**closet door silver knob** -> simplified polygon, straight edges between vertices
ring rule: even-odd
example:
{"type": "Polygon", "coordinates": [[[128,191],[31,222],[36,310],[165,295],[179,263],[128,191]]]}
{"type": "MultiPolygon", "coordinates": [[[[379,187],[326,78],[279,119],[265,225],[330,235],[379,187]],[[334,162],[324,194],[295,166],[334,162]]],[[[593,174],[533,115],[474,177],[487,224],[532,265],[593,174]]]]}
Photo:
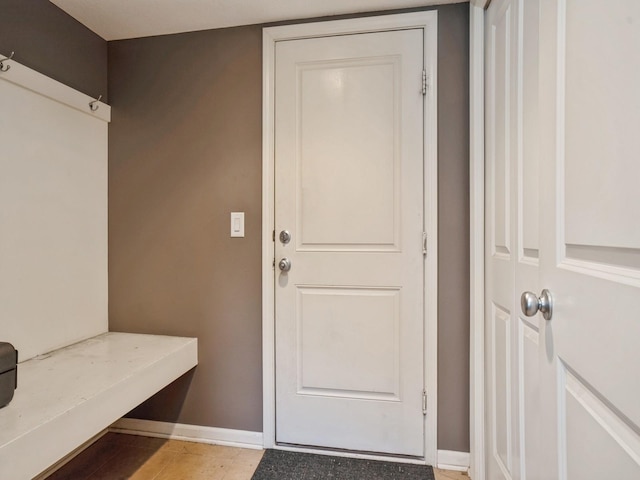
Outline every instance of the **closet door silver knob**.
{"type": "Polygon", "coordinates": [[[543,289],[539,298],[533,293],[528,291],[524,292],[521,297],[521,308],[523,313],[527,316],[533,316],[540,311],[545,319],[546,320],[551,320],[553,311],[553,299],[551,294],[548,289],[543,289]]]}
{"type": "Polygon", "coordinates": [[[278,265],[280,270],[283,272],[288,272],[291,268],[291,261],[287,258],[286,257],[281,259],[278,265]]]}

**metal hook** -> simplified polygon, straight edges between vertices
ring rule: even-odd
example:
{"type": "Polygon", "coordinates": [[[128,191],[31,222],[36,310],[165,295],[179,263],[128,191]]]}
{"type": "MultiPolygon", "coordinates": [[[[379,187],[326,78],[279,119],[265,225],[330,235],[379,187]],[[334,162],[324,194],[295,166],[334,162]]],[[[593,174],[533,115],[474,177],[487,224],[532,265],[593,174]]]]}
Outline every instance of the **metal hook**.
{"type": "Polygon", "coordinates": [[[96,104],[101,101],[102,95],[98,95],[100,96],[95,100],[89,103],[90,109],[92,111],[97,111],[99,107],[100,106],[96,104]]]}
{"type": "Polygon", "coordinates": [[[0,60],[0,72],[6,72],[11,68],[10,65],[6,65],[6,67],[3,62],[10,60],[13,58],[15,52],[13,51],[12,51],[9,57],[8,57],[1,59],[0,60]]]}

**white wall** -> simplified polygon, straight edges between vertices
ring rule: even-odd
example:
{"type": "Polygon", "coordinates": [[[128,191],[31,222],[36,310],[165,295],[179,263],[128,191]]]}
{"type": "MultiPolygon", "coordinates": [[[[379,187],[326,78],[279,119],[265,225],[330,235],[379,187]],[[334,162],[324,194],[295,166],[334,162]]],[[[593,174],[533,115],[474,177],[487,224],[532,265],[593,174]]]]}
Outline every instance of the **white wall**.
{"type": "Polygon", "coordinates": [[[0,74],[0,341],[10,341],[20,352],[20,361],[100,333],[107,331],[107,134],[109,107],[103,104],[95,114],[89,108],[89,97],[14,62],[5,62],[11,65],[10,71],[0,74]]]}

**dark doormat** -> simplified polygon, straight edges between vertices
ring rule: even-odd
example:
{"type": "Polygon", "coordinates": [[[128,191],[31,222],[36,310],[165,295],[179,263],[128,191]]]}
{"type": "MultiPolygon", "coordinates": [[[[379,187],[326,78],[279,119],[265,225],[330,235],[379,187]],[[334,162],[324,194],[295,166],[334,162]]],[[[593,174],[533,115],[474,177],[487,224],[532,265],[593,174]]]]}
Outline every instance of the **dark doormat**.
{"type": "Polygon", "coordinates": [[[317,480],[324,479],[347,480],[434,480],[434,475],[432,467],[423,465],[416,465],[392,462],[338,457],[267,449],[251,480],[317,480]]]}

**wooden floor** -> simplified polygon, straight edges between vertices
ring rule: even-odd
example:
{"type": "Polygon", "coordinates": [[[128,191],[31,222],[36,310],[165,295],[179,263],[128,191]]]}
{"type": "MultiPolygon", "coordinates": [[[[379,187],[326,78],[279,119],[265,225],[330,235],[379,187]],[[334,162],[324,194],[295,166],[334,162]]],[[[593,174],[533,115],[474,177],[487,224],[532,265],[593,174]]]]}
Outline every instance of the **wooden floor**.
{"type": "MultiPolygon", "coordinates": [[[[250,480],[262,456],[263,451],[204,444],[112,433],[108,433],[60,469],[48,477],[47,480],[118,480],[123,479],[150,480],[250,480]]],[[[436,480],[468,480],[466,474],[436,469],[436,480]]]]}

